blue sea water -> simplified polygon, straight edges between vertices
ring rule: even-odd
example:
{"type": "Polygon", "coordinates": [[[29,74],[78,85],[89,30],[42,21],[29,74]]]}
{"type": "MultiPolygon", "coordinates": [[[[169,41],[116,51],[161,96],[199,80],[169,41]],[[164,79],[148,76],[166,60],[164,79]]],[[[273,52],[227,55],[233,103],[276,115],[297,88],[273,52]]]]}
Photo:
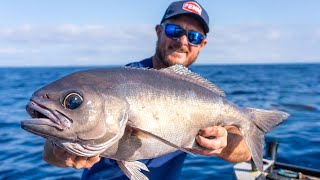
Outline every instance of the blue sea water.
{"type": "MultiPolygon", "coordinates": [[[[278,150],[277,161],[316,169],[320,169],[320,64],[289,64],[287,65],[220,65],[192,66],[192,70],[213,82],[225,91],[228,99],[240,106],[267,109],[276,109],[286,111],[292,115],[287,120],[267,134],[267,138],[276,138],[280,144],[278,150]]],[[[79,179],[82,171],[69,168],[58,168],[45,163],[42,159],[42,151],[44,139],[22,130],[19,121],[30,118],[25,110],[25,106],[34,91],[44,85],[70,73],[92,67],[55,67],[53,68],[0,68],[0,167],[0,179],[79,179]]],[[[216,157],[194,156],[188,156],[182,172],[182,179],[231,179],[234,165],[216,157]]]]}

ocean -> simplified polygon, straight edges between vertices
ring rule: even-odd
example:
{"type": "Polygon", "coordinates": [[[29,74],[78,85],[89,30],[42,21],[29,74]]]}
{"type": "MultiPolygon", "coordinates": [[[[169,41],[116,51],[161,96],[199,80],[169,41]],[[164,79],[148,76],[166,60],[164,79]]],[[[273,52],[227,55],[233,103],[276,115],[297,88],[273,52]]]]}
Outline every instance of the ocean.
{"type": "MultiPolygon", "coordinates": [[[[190,69],[213,82],[226,93],[227,99],[243,107],[252,107],[266,109],[276,109],[288,112],[291,116],[284,122],[269,132],[265,137],[276,139],[279,143],[277,161],[310,168],[320,169],[320,115],[320,64],[276,64],[272,65],[194,65],[190,69]]],[[[58,168],[45,163],[42,159],[42,154],[44,139],[23,130],[20,126],[20,121],[30,117],[26,112],[25,107],[33,92],[44,85],[70,73],[84,69],[89,69],[94,67],[39,67],[35,68],[0,68],[0,167],[0,179],[80,179],[82,171],[69,168],[58,168]]],[[[231,179],[234,165],[216,157],[194,156],[189,155],[186,160],[182,172],[181,179],[231,179]]]]}

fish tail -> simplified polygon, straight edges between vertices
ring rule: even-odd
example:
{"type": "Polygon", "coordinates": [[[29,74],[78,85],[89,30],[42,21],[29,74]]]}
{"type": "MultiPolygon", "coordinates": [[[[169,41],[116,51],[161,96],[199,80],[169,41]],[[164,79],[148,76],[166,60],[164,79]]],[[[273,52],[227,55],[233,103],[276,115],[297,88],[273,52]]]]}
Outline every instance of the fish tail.
{"type": "Polygon", "coordinates": [[[245,110],[251,114],[253,125],[249,130],[249,132],[244,132],[244,136],[250,149],[252,158],[255,164],[259,171],[263,172],[263,160],[264,138],[264,134],[271,130],[271,129],[284,120],[288,118],[289,114],[281,111],[272,111],[250,108],[245,108],[245,110]]]}

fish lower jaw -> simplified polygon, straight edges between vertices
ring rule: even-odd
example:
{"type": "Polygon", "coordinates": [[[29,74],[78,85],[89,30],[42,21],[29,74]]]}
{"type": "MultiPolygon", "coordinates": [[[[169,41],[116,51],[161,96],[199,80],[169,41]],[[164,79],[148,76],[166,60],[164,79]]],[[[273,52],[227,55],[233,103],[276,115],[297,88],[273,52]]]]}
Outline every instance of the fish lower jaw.
{"type": "Polygon", "coordinates": [[[34,119],[32,120],[39,120],[39,123],[47,124],[51,126],[53,126],[59,129],[60,130],[64,130],[62,129],[66,128],[70,127],[70,120],[63,116],[60,116],[65,119],[61,120],[60,119],[59,113],[55,112],[55,111],[48,108],[35,101],[31,100],[27,105],[26,109],[27,109],[28,114],[34,119]],[[49,123],[50,120],[53,123],[49,123]],[[46,121],[46,123],[45,123],[42,121],[46,121]]]}
{"type": "Polygon", "coordinates": [[[42,129],[38,127],[42,127],[46,126],[49,127],[53,127],[60,131],[64,129],[64,127],[59,124],[51,121],[53,120],[46,118],[33,118],[28,120],[22,121],[22,125],[23,129],[27,129],[25,130],[31,129],[29,130],[33,129],[33,131],[37,131],[37,129],[42,129]]]}
{"type": "Polygon", "coordinates": [[[102,146],[98,145],[85,145],[77,143],[59,139],[57,140],[52,140],[53,144],[54,144],[71,153],[79,156],[92,157],[98,155],[102,153],[107,149],[102,146]]]}

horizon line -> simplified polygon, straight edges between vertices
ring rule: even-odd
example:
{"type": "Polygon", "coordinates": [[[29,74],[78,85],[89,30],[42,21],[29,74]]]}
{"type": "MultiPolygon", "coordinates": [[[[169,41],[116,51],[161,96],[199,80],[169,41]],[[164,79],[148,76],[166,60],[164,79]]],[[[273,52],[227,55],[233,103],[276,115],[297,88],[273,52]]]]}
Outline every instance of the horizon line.
{"type": "MultiPolygon", "coordinates": [[[[272,65],[297,65],[302,64],[306,65],[310,64],[310,65],[314,64],[316,65],[320,65],[320,62],[282,62],[258,63],[253,63],[249,62],[251,63],[196,63],[190,66],[225,66],[244,65],[267,65],[265,66],[272,65]]],[[[1,66],[0,64],[0,68],[2,69],[7,68],[66,68],[75,67],[79,68],[84,67],[121,67],[126,65],[106,64],[100,64],[102,65],[96,64],[91,64],[93,65],[87,64],[89,65],[25,65],[1,66]]]]}

